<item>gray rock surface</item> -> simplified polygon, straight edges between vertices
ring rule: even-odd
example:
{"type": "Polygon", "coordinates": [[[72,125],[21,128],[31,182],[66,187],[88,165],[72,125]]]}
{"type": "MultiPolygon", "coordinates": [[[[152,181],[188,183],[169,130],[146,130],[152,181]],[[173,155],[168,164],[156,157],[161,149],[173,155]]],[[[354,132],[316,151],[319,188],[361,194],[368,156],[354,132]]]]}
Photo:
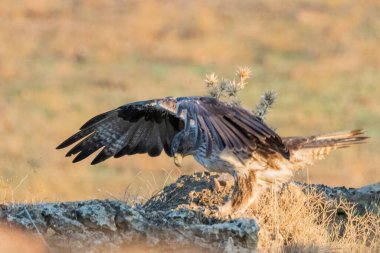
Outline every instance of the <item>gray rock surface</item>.
{"type": "Polygon", "coordinates": [[[355,205],[356,210],[359,214],[363,214],[366,210],[374,212],[379,214],[380,200],[380,183],[364,186],[360,188],[356,188],[336,187],[330,187],[325,185],[319,184],[310,184],[300,183],[296,182],[295,184],[301,187],[305,193],[306,192],[311,190],[315,190],[324,194],[326,198],[331,199],[343,199],[355,205]]]}
{"type": "MultiPolygon", "coordinates": [[[[52,203],[18,204],[0,205],[0,225],[17,227],[40,234],[52,252],[109,252],[120,247],[139,245],[144,245],[144,252],[219,252],[254,252],[257,248],[259,227],[254,219],[250,218],[222,219],[217,216],[217,207],[224,203],[231,193],[232,183],[227,180],[222,180],[215,174],[196,173],[189,176],[182,176],[174,183],[168,186],[149,200],[141,207],[132,207],[124,202],[112,200],[92,200],[76,202],[52,203]]],[[[358,205],[362,209],[379,206],[380,194],[380,183],[357,189],[339,187],[333,188],[322,185],[311,185],[295,183],[297,187],[301,187],[305,191],[312,189],[323,192],[329,198],[344,198],[358,205]]]]}
{"type": "Polygon", "coordinates": [[[17,227],[39,233],[44,237],[52,252],[83,252],[83,248],[90,252],[97,252],[110,251],[124,245],[136,245],[143,244],[146,251],[157,252],[180,251],[196,252],[250,252],[257,247],[257,239],[258,227],[256,221],[252,219],[238,219],[225,221],[208,218],[196,211],[183,208],[177,210],[155,211],[146,212],[142,209],[134,208],[120,201],[108,200],[91,200],[79,202],[53,203],[0,205],[0,224],[17,227]]]}

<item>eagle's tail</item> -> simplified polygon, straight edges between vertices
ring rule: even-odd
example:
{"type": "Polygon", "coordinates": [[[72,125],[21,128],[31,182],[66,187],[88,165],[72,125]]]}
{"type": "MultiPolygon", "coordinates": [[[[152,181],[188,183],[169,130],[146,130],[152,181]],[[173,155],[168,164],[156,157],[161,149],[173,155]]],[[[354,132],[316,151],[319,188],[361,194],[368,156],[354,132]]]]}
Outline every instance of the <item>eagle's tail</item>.
{"type": "Polygon", "coordinates": [[[361,128],[356,130],[348,131],[325,134],[306,137],[290,137],[282,138],[285,144],[291,152],[291,162],[296,164],[302,167],[309,165],[315,160],[321,160],[333,150],[340,148],[345,148],[350,146],[354,144],[358,144],[365,143],[365,140],[370,137],[364,136],[364,132],[361,128]]]}
{"type": "MultiPolygon", "coordinates": [[[[315,160],[320,160],[326,157],[331,151],[335,149],[348,147],[354,144],[364,143],[368,137],[364,135],[364,131],[360,129],[358,130],[340,132],[304,137],[288,137],[282,138],[283,142],[289,151],[290,153],[290,160],[286,159],[279,156],[265,160],[268,163],[265,169],[252,168],[255,172],[255,177],[244,175],[243,180],[248,180],[247,182],[243,181],[241,182],[238,174],[238,184],[245,192],[245,199],[250,195],[250,199],[245,203],[251,203],[254,199],[254,195],[247,192],[255,186],[254,192],[259,192],[260,190],[271,186],[276,188],[290,179],[294,171],[301,169],[309,165],[312,165],[315,160]],[[248,184],[249,178],[253,178],[255,181],[250,185],[248,184]]],[[[236,198],[237,202],[242,202],[238,194],[236,194],[236,198]]]]}

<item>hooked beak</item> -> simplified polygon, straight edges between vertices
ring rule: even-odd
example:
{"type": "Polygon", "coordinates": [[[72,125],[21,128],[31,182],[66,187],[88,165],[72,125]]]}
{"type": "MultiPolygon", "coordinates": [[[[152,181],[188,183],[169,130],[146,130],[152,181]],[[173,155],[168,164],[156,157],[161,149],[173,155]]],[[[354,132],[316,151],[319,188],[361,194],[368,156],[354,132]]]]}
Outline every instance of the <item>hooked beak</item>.
{"type": "Polygon", "coordinates": [[[177,167],[182,167],[182,165],[183,155],[178,153],[175,153],[174,156],[174,162],[177,167]]]}

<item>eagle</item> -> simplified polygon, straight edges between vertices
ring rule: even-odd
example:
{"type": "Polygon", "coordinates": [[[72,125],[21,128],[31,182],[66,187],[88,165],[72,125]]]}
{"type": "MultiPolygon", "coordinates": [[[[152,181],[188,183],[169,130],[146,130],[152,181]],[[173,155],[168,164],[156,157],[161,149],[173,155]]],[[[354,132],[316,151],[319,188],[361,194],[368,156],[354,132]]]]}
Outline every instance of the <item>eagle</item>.
{"type": "Polygon", "coordinates": [[[367,139],[362,130],[357,130],[303,137],[281,137],[259,117],[235,103],[228,103],[211,96],[196,96],[192,97],[168,97],[126,104],[112,110],[93,117],[82,126],[79,131],[61,143],[56,149],[65,148],[79,141],[76,145],[69,150],[66,156],[76,155],[72,162],[79,162],[101,149],[90,164],[97,164],[111,157],[118,158],[125,155],[142,154],[146,153],[152,157],[158,156],[164,151],[168,156],[173,157],[176,165],[180,166],[182,158],[186,156],[191,156],[209,172],[228,173],[234,178],[234,190],[229,200],[220,208],[220,212],[227,214],[243,213],[258,197],[263,190],[269,187],[278,187],[289,180],[294,172],[311,164],[316,160],[322,159],[332,150],[360,143],[367,139]]]}

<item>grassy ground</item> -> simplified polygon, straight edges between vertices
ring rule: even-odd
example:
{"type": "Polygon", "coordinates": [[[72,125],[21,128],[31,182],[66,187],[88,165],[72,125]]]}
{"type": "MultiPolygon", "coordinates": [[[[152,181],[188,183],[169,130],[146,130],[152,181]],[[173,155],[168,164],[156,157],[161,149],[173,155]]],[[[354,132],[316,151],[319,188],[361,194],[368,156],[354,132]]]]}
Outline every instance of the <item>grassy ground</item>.
{"type": "Polygon", "coordinates": [[[352,0],[342,1],[253,1],[243,0],[233,4],[228,1],[180,1],[175,2],[118,0],[57,1],[41,0],[26,3],[10,0],[0,2],[0,201],[71,200],[100,197],[128,198],[130,193],[146,196],[183,173],[190,173],[201,168],[189,159],[179,171],[168,157],[150,158],[140,156],[110,160],[97,166],[90,166],[88,160],[74,165],[64,156],[64,152],[55,150],[57,144],[74,132],[90,117],[128,102],[164,96],[197,95],[206,93],[202,80],[205,74],[215,72],[230,78],[238,65],[251,65],[254,75],[241,97],[244,106],[252,108],[266,89],[275,89],[280,94],[274,109],[269,115],[268,122],[282,135],[302,135],[364,127],[372,138],[370,143],[334,153],[327,159],[299,175],[299,179],[332,185],[358,186],[379,181],[380,121],[380,2],[368,0],[358,3],[352,0]]]}

